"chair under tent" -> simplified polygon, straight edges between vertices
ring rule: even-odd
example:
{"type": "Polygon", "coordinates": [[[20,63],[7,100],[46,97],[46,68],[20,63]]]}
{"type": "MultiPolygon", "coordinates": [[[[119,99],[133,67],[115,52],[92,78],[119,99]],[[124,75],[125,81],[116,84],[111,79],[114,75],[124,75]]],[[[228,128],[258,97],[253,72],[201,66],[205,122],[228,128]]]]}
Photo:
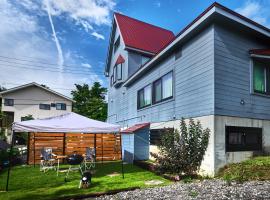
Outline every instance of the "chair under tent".
{"type": "MultiPolygon", "coordinates": [[[[120,126],[99,121],[90,119],[88,118],[72,112],[70,112],[59,116],[41,119],[18,122],[13,123],[12,127],[12,131],[11,152],[13,148],[14,142],[14,137],[15,133],[27,132],[28,133],[40,133],[38,134],[47,133],[61,133],[84,134],[120,134],[120,126]]],[[[97,163],[95,158],[96,156],[96,150],[90,149],[89,150],[88,158],[84,160],[85,164],[88,168],[93,167],[97,163]]],[[[6,192],[9,188],[9,181],[11,174],[11,164],[9,164],[7,179],[6,186],[6,192]]],[[[120,149],[121,155],[121,162],[122,176],[124,179],[124,168],[122,156],[122,149],[120,149]]],[[[9,161],[11,161],[11,154],[9,155],[9,161]]],[[[121,143],[121,134],[120,136],[120,145],[121,143]]],[[[51,164],[46,163],[47,166],[51,164]]],[[[87,157],[87,155],[84,156],[87,157]]],[[[102,161],[103,164],[103,158],[102,161]]]]}

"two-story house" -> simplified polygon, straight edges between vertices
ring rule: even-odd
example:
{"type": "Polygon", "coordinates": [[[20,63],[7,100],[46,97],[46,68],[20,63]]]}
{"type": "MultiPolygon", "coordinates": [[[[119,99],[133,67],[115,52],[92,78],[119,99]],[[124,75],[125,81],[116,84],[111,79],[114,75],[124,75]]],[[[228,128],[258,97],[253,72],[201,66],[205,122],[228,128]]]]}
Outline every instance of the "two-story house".
{"type": "Polygon", "coordinates": [[[193,118],[200,121],[204,127],[210,128],[211,132],[210,141],[201,169],[208,174],[214,174],[221,167],[231,162],[238,162],[253,156],[256,152],[270,152],[270,30],[263,26],[215,2],[175,36],[171,32],[120,14],[115,13],[113,22],[105,72],[110,81],[108,96],[108,122],[120,124],[124,128],[140,123],[147,122],[151,123],[150,127],[152,134],[157,129],[161,129],[165,127],[174,128],[179,128],[179,119],[184,118],[193,118]]]}
{"type": "Polygon", "coordinates": [[[48,88],[34,82],[27,84],[23,85],[0,92],[2,100],[2,110],[5,116],[3,121],[2,126],[6,128],[10,128],[11,123],[23,121],[25,116],[31,115],[34,119],[50,117],[59,115],[63,114],[67,112],[71,112],[72,108],[72,104],[73,100],[72,99],[61,94],[48,88]]]}

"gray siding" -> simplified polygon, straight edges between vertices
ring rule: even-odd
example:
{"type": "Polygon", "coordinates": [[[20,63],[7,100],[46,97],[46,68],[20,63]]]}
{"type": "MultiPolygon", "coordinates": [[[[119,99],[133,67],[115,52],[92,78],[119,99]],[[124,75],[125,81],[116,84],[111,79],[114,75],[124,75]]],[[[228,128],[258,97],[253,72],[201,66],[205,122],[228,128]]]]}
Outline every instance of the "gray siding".
{"type": "Polygon", "coordinates": [[[121,121],[110,121],[124,126],[129,126],[141,122],[159,122],[171,120],[175,118],[188,117],[194,117],[208,115],[214,113],[214,31],[213,26],[211,26],[182,46],[182,57],[175,61],[174,53],[162,62],[158,64],[150,71],[125,90],[125,93],[120,97],[127,108],[120,110],[121,104],[116,112],[123,120],[121,121]],[[147,85],[169,72],[169,71],[173,71],[174,77],[174,98],[170,100],[137,111],[137,91],[147,85]]]}
{"type": "Polygon", "coordinates": [[[248,52],[250,49],[265,48],[263,42],[257,39],[248,36],[242,32],[238,32],[223,28],[217,25],[215,27],[215,94],[215,114],[219,115],[234,116],[264,119],[270,119],[270,99],[266,97],[251,94],[251,59],[248,52]],[[239,104],[241,100],[245,101],[244,105],[239,104]]]}

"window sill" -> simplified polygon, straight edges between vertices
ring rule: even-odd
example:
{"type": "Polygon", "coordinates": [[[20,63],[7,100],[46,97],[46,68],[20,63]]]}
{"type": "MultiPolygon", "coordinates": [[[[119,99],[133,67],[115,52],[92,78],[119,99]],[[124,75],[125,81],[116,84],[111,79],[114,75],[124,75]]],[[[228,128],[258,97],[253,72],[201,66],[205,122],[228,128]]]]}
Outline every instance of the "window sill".
{"type": "Polygon", "coordinates": [[[161,105],[162,104],[168,103],[175,100],[173,96],[172,98],[167,99],[162,101],[158,103],[153,104],[143,108],[139,109],[137,109],[138,113],[140,111],[142,111],[146,109],[161,105]]]}
{"type": "Polygon", "coordinates": [[[256,92],[252,92],[251,95],[264,97],[269,98],[270,98],[270,95],[256,92]]]}

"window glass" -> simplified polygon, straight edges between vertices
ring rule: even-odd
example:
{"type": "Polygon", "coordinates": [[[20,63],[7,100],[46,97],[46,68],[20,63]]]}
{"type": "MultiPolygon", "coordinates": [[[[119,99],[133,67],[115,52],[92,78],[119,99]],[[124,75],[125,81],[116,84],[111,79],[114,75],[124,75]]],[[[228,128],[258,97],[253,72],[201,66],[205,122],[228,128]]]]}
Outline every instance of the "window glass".
{"type": "Polygon", "coordinates": [[[14,99],[4,99],[4,105],[7,106],[14,106],[14,99]]]}
{"type": "Polygon", "coordinates": [[[151,105],[151,96],[152,92],[151,89],[151,85],[149,85],[144,88],[138,91],[138,107],[139,109],[149,105],[151,105]]]}
{"type": "Polygon", "coordinates": [[[254,66],[253,70],[254,78],[253,83],[254,91],[256,92],[265,93],[266,91],[266,84],[265,86],[266,80],[265,81],[266,77],[266,73],[265,68],[262,64],[258,62],[254,62],[254,66]]]}
{"type": "Polygon", "coordinates": [[[241,127],[227,126],[226,129],[226,151],[228,152],[247,151],[261,151],[262,149],[262,129],[260,128],[245,127],[241,127]]]}
{"type": "Polygon", "coordinates": [[[116,78],[117,74],[117,70],[116,66],[114,66],[113,75],[114,79],[113,77],[115,83],[117,79],[116,80],[117,76],[116,78]]]}
{"type": "Polygon", "coordinates": [[[112,86],[114,81],[113,76],[112,74],[111,79],[111,86],[112,86]]]}
{"type": "Polygon", "coordinates": [[[151,85],[149,85],[145,87],[144,90],[144,106],[152,104],[151,103],[151,85]]]}
{"type": "Polygon", "coordinates": [[[138,92],[138,96],[139,100],[138,98],[138,105],[139,103],[138,108],[143,108],[144,106],[144,90],[142,89],[138,92]]]}
{"type": "Polygon", "coordinates": [[[121,80],[122,78],[122,64],[118,64],[117,67],[117,80],[121,80]]]}
{"type": "Polygon", "coordinates": [[[160,102],[162,99],[162,83],[160,78],[159,80],[155,81],[153,85],[153,90],[154,90],[153,94],[154,98],[154,103],[160,102]]]}
{"type": "Polygon", "coordinates": [[[50,110],[51,106],[50,108],[50,104],[39,104],[39,108],[43,110],[50,110]]]}
{"type": "Polygon", "coordinates": [[[148,57],[142,56],[142,65],[143,65],[150,59],[148,57]]]}
{"type": "Polygon", "coordinates": [[[56,110],[66,110],[66,104],[64,103],[56,103],[56,110]]]}
{"type": "Polygon", "coordinates": [[[172,72],[171,72],[166,75],[162,77],[162,99],[165,99],[171,97],[173,95],[172,80],[172,72]]]}
{"type": "Polygon", "coordinates": [[[120,44],[120,36],[119,36],[114,44],[114,54],[116,52],[120,44]]]}

